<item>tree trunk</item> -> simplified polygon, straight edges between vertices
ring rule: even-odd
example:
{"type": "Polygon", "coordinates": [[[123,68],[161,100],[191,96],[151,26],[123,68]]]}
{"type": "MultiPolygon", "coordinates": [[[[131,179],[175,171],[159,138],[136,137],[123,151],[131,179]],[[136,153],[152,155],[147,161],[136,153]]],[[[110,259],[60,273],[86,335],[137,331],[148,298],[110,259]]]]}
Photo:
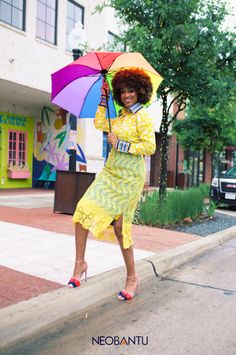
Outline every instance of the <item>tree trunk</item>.
{"type": "Polygon", "coordinates": [[[164,201],[166,197],[167,183],[168,160],[168,122],[167,101],[167,94],[163,93],[162,96],[162,120],[160,128],[160,133],[161,145],[160,152],[161,156],[160,173],[160,181],[159,196],[161,201],[164,201]]]}

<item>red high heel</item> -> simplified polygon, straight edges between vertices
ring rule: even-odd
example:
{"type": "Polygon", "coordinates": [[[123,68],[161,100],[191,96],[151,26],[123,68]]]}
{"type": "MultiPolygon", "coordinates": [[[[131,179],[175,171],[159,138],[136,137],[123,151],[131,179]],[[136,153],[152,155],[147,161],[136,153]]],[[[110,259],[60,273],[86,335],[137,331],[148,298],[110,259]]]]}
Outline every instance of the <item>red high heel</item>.
{"type": "Polygon", "coordinates": [[[132,279],[136,278],[136,284],[134,292],[129,292],[124,289],[123,290],[119,292],[118,297],[117,295],[118,300],[123,301],[129,300],[133,299],[135,294],[139,295],[139,289],[140,279],[138,275],[136,273],[136,275],[131,277],[129,276],[126,277],[132,279]]]}
{"type": "Polygon", "coordinates": [[[85,277],[85,281],[87,281],[87,272],[88,266],[86,262],[87,261],[81,260],[76,260],[76,263],[80,263],[83,262],[84,264],[82,270],[80,274],[80,277],[76,277],[76,276],[71,277],[69,281],[67,286],[70,288],[75,288],[80,286],[81,284],[81,280],[84,273],[85,277]]]}

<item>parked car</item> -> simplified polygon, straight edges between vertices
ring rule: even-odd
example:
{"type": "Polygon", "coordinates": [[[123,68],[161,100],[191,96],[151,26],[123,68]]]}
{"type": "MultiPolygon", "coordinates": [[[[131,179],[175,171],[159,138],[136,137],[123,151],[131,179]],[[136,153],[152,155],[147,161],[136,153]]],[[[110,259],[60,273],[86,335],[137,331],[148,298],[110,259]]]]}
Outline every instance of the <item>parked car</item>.
{"type": "Polygon", "coordinates": [[[210,197],[214,202],[219,203],[223,203],[232,206],[236,206],[236,165],[226,171],[221,173],[219,177],[215,177],[212,179],[210,191],[210,197]]]}

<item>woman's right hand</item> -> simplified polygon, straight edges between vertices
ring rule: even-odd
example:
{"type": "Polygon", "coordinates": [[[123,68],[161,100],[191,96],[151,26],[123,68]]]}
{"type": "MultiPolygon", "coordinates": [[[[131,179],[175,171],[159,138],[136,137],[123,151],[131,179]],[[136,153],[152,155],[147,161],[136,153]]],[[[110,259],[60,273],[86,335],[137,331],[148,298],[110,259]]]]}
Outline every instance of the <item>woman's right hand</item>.
{"type": "Polygon", "coordinates": [[[106,80],[104,79],[103,78],[103,83],[101,89],[101,95],[108,96],[109,98],[110,93],[110,89],[108,84],[106,80]]]}

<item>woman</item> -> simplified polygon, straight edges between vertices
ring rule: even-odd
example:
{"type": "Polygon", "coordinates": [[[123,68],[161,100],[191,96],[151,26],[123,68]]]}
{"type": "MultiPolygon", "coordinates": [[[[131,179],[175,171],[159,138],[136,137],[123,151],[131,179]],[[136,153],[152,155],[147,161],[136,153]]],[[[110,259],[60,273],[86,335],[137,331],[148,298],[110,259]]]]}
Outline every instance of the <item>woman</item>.
{"type": "MultiPolygon", "coordinates": [[[[89,229],[95,237],[102,239],[117,237],[127,270],[127,275],[125,287],[118,295],[118,300],[128,300],[133,298],[139,282],[135,269],[131,231],[132,219],[145,182],[145,163],[143,155],[152,155],[155,151],[155,138],[152,121],[143,105],[149,102],[152,94],[152,86],[150,78],[142,69],[123,69],[116,73],[112,80],[113,98],[122,107],[118,117],[111,120],[111,131],[108,135],[108,141],[112,146],[106,165],[78,203],[73,218],[75,224],[76,252],[76,258],[73,276],[68,283],[69,287],[78,287],[84,273],[87,279],[87,264],[84,258],[88,233],[89,229]]],[[[109,85],[104,81],[102,89],[101,101],[98,107],[95,120],[95,127],[103,131],[109,132],[109,126],[106,117],[106,94],[109,95],[109,85]]]]}

